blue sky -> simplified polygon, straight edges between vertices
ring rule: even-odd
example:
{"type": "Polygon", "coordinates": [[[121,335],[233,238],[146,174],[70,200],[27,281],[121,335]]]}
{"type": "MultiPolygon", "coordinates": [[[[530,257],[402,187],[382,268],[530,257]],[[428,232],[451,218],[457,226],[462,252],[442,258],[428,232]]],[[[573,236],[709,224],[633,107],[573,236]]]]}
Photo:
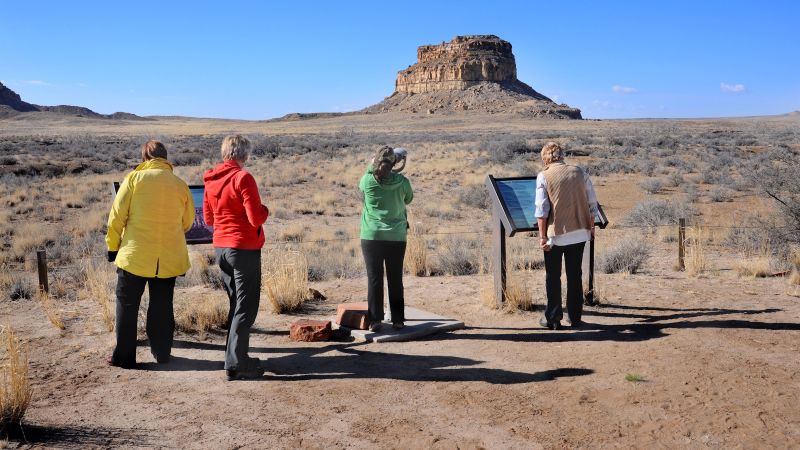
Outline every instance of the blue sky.
{"type": "Polygon", "coordinates": [[[67,104],[86,106],[103,113],[125,111],[145,115],[172,115],[256,119],[272,118],[291,112],[350,111],[375,103],[392,93],[397,72],[415,62],[418,45],[437,43],[465,34],[495,34],[512,43],[520,79],[551,98],[581,109],[587,118],[704,117],[779,114],[800,109],[800,40],[796,32],[800,18],[800,2],[772,1],[501,2],[437,1],[217,2],[160,2],[18,1],[0,0],[0,80],[29,102],[46,105],[67,104]]]}

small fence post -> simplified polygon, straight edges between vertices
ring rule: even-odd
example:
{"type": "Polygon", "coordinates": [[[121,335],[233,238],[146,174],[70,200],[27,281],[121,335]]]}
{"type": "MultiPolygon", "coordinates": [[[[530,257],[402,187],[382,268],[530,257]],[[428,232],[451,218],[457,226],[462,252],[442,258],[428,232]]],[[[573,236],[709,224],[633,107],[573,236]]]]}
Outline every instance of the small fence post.
{"type": "Polygon", "coordinates": [[[685,270],[685,253],[686,231],[686,223],[685,218],[679,218],[678,235],[678,270],[683,271],[685,270]]]}
{"type": "Polygon", "coordinates": [[[40,291],[46,294],[49,293],[48,274],[47,261],[46,250],[42,249],[43,250],[37,250],[37,263],[38,269],[39,287],[40,291]]]}

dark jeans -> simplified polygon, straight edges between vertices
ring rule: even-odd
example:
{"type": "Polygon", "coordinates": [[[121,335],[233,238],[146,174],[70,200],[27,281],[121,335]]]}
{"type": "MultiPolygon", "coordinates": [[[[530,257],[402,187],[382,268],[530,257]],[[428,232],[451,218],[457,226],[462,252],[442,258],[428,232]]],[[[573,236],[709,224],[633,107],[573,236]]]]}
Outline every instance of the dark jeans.
{"type": "Polygon", "coordinates": [[[546,320],[553,323],[561,320],[563,316],[561,293],[561,268],[562,254],[565,264],[567,283],[567,310],[570,318],[574,325],[578,325],[581,321],[583,301],[582,282],[582,259],[585,242],[564,246],[553,246],[549,252],[544,252],[546,275],[547,305],[545,313],[546,320]]]}
{"type": "Polygon", "coordinates": [[[228,330],[225,359],[225,370],[248,370],[259,364],[257,359],[248,357],[249,340],[251,328],[255,321],[258,311],[260,301],[261,279],[261,250],[246,250],[227,248],[216,248],[217,261],[222,273],[223,283],[229,299],[230,305],[228,321],[228,330]]]}
{"type": "Polygon", "coordinates": [[[366,267],[368,282],[368,318],[370,323],[379,322],[384,319],[384,291],[383,287],[384,269],[384,263],[388,287],[389,299],[392,323],[404,322],[403,264],[406,245],[405,241],[362,240],[361,245],[366,267]]]}
{"type": "Polygon", "coordinates": [[[171,353],[175,324],[173,312],[173,295],[176,278],[151,278],[141,277],[117,268],[118,278],[116,289],[116,345],[112,357],[113,364],[122,367],[133,367],[136,363],[137,329],[137,322],[140,303],[146,284],[149,288],[149,303],[146,320],[146,331],[149,341],[151,352],[156,359],[168,358],[171,353]]]}

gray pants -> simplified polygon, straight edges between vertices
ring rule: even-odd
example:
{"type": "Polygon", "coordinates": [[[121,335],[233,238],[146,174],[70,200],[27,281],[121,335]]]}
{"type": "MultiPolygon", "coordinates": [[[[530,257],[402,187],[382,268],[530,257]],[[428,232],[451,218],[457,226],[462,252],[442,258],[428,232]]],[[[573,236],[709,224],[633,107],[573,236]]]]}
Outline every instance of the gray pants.
{"type": "Polygon", "coordinates": [[[260,299],[261,279],[261,250],[244,250],[228,248],[216,248],[217,261],[222,273],[223,284],[230,300],[229,324],[226,348],[225,365],[225,370],[248,370],[259,364],[257,359],[248,357],[250,330],[255,321],[258,311],[260,299]]]}

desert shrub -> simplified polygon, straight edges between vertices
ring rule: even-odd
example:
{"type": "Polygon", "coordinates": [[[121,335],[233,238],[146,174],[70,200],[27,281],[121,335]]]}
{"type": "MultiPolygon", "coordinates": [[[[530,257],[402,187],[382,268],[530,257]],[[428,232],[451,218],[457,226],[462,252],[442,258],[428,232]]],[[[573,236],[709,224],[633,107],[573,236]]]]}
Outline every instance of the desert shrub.
{"type": "Polygon", "coordinates": [[[657,193],[663,189],[663,183],[660,179],[654,178],[648,178],[639,183],[639,185],[645,192],[652,195],[657,193]]]}
{"type": "Polygon", "coordinates": [[[686,201],[692,203],[696,202],[699,196],[699,191],[696,184],[692,183],[687,183],[683,185],[683,190],[686,194],[686,201]]]}
{"type": "Polygon", "coordinates": [[[606,249],[600,257],[598,261],[598,267],[601,272],[608,274],[612,273],[625,272],[633,274],[637,272],[650,256],[650,248],[646,241],[640,239],[625,239],[606,249]]]}
{"type": "Polygon", "coordinates": [[[756,216],[751,216],[739,220],[731,226],[723,241],[723,245],[742,255],[746,259],[767,258],[769,270],[778,271],[786,270],[791,266],[792,254],[791,246],[786,240],[779,222],[771,218],[763,218],[756,216]]]}
{"type": "Polygon", "coordinates": [[[322,281],[330,279],[353,278],[362,276],[365,272],[362,255],[357,241],[344,241],[342,242],[322,242],[312,247],[306,247],[308,274],[308,281],[322,281]]]}
{"type": "Polygon", "coordinates": [[[485,142],[480,145],[486,150],[489,161],[498,164],[504,164],[510,161],[514,156],[519,154],[534,153],[540,151],[540,149],[530,145],[521,139],[514,139],[510,140],[501,140],[485,142]]]}
{"type": "Polygon", "coordinates": [[[697,213],[691,206],[684,203],[666,200],[647,200],[639,202],[623,220],[623,225],[634,226],[656,227],[662,225],[677,224],[679,218],[685,218],[688,220],[697,213]]]}
{"type": "Polygon", "coordinates": [[[773,199],[781,221],[782,238],[788,243],[800,244],[800,153],[786,150],[782,151],[778,150],[763,156],[765,160],[763,164],[758,165],[759,169],[756,175],[761,192],[767,196],[773,199]]]}
{"type": "Polygon", "coordinates": [[[592,161],[587,164],[587,170],[590,175],[595,176],[605,176],[618,173],[625,174],[633,173],[634,171],[630,164],[625,161],[617,159],[604,159],[602,160],[598,160],[592,161]]]}
{"type": "Polygon", "coordinates": [[[31,279],[23,275],[12,275],[8,289],[8,295],[11,300],[31,299],[35,292],[35,287],[31,279]]]}
{"type": "Polygon", "coordinates": [[[308,264],[305,256],[300,252],[287,247],[271,249],[262,262],[262,290],[266,290],[268,300],[274,313],[278,314],[298,310],[308,298],[308,264]]]}
{"type": "Polygon", "coordinates": [[[657,166],[655,162],[647,157],[645,157],[636,161],[636,168],[638,172],[646,176],[651,177],[655,174],[655,171],[657,166]]]}
{"type": "Polygon", "coordinates": [[[684,184],[684,176],[682,172],[678,171],[675,171],[671,173],[666,177],[666,185],[672,187],[678,187],[684,184]]]}
{"type": "Polygon", "coordinates": [[[10,426],[19,426],[30,404],[32,396],[27,356],[19,340],[11,328],[7,326],[3,329],[2,336],[5,346],[5,353],[0,364],[0,433],[5,433],[10,426]]]}
{"type": "Polygon", "coordinates": [[[457,199],[460,204],[484,210],[488,210],[491,206],[488,188],[482,184],[473,184],[460,188],[457,192],[457,199]]]}
{"type": "Polygon", "coordinates": [[[722,187],[714,187],[708,191],[708,195],[709,199],[713,202],[729,202],[733,201],[734,197],[734,193],[730,189],[722,187]]]}
{"type": "Polygon", "coordinates": [[[483,253],[483,247],[481,241],[454,237],[443,241],[439,241],[436,246],[436,261],[431,272],[433,274],[460,275],[469,275],[479,273],[486,265],[485,256],[483,253]]]}

